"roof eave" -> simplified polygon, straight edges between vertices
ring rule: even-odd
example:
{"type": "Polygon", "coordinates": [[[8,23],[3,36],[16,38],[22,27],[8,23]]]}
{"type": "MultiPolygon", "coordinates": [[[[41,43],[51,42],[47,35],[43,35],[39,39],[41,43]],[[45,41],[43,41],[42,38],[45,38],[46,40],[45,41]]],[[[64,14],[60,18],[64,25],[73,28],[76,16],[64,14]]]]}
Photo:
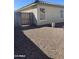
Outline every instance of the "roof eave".
{"type": "Polygon", "coordinates": [[[37,2],[39,3],[33,3],[29,5],[23,7],[15,11],[18,12],[19,12],[23,10],[33,6],[39,4],[45,4],[53,6],[62,7],[64,8],[64,5],[52,4],[41,2],[37,2]]]}
{"type": "Polygon", "coordinates": [[[15,11],[18,12],[19,12],[23,10],[33,6],[37,4],[38,3],[32,3],[32,4],[25,6],[15,11]]]}

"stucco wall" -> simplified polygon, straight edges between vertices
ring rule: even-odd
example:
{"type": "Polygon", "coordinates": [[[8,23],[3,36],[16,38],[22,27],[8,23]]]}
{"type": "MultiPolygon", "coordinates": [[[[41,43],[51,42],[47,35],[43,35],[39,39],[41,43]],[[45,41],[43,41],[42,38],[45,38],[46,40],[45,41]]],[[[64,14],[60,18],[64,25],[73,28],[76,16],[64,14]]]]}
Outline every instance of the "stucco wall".
{"type": "Polygon", "coordinates": [[[64,18],[61,18],[60,15],[60,11],[63,10],[64,12],[64,8],[62,7],[58,7],[45,5],[40,5],[39,3],[37,10],[38,8],[38,19],[37,24],[40,25],[47,24],[51,24],[52,22],[56,23],[60,22],[64,22],[64,18]],[[45,20],[40,20],[40,8],[45,8],[45,20]]]}
{"type": "Polygon", "coordinates": [[[51,5],[38,4],[37,6],[33,6],[27,9],[25,9],[19,12],[24,13],[33,13],[33,14],[35,18],[34,23],[37,25],[42,25],[55,23],[64,22],[64,18],[61,18],[61,14],[60,11],[63,10],[64,12],[64,7],[50,6],[51,5]],[[45,10],[45,19],[44,20],[40,20],[40,8],[44,8],[45,10]]]}

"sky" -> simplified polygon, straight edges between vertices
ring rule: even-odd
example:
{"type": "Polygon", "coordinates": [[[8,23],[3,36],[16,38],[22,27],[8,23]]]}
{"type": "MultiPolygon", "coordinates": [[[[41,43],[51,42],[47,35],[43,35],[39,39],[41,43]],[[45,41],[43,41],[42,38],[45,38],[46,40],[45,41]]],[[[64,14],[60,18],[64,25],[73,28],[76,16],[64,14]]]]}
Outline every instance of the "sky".
{"type": "MultiPolygon", "coordinates": [[[[26,5],[33,3],[35,0],[14,0],[14,10],[16,10],[26,5]]],[[[48,2],[54,4],[62,4],[63,5],[64,4],[64,0],[44,0],[42,1],[48,2]]]]}

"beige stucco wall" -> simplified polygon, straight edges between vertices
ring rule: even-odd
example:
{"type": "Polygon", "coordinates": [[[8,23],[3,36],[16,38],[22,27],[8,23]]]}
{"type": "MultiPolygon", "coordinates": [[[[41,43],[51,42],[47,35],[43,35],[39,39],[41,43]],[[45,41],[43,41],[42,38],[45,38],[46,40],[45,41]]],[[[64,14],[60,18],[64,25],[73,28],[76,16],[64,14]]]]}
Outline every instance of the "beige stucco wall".
{"type": "Polygon", "coordinates": [[[37,12],[38,15],[38,19],[37,24],[40,25],[47,24],[51,24],[52,22],[56,23],[60,22],[64,22],[64,18],[61,18],[60,15],[60,11],[65,9],[63,7],[59,7],[46,5],[38,5],[38,9],[37,7],[38,13],[37,12]],[[45,20],[40,20],[40,8],[45,8],[45,13],[46,11],[45,16],[45,20]]]}
{"type": "Polygon", "coordinates": [[[29,12],[34,14],[34,15],[36,19],[36,21],[33,21],[38,25],[51,24],[53,23],[64,22],[64,18],[61,18],[60,15],[61,15],[60,12],[62,9],[64,12],[64,7],[59,7],[47,5],[39,4],[37,6],[33,6],[27,9],[27,8],[19,12],[24,13],[29,13],[29,12]],[[45,19],[44,20],[40,20],[40,8],[45,8],[45,19]]]}

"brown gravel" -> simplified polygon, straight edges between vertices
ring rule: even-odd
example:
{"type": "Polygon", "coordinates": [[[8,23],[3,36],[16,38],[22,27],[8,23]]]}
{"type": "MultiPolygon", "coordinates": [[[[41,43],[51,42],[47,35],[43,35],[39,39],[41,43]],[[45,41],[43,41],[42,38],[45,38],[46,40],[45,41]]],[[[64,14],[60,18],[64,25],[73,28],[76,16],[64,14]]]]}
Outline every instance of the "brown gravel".
{"type": "Polygon", "coordinates": [[[30,41],[33,41],[45,54],[50,57],[56,59],[64,59],[64,32],[63,28],[55,28],[47,27],[44,27],[40,28],[27,30],[23,30],[24,34],[32,40],[30,41]]]}

